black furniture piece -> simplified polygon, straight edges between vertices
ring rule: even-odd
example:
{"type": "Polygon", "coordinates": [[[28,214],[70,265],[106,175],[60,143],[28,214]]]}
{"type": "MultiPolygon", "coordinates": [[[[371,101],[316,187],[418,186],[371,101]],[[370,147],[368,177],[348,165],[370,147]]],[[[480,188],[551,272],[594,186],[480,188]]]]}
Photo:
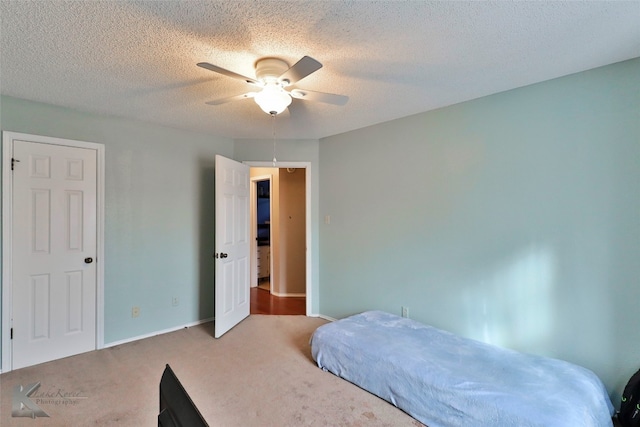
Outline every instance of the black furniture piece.
{"type": "Polygon", "coordinates": [[[159,386],[160,406],[160,411],[158,417],[158,427],[208,427],[208,425],[184,388],[169,365],[167,364],[161,378],[159,386]]]}

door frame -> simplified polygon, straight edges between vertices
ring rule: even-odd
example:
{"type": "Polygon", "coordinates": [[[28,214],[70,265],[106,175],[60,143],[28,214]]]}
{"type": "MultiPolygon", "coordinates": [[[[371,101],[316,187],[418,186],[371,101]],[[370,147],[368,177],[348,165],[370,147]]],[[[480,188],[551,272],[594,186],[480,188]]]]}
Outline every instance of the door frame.
{"type": "Polygon", "coordinates": [[[312,229],[311,214],[311,162],[285,161],[278,161],[276,165],[271,161],[244,161],[244,163],[252,167],[276,168],[280,169],[285,168],[292,168],[305,169],[305,230],[306,250],[305,259],[306,267],[305,288],[306,316],[312,316],[313,298],[312,286],[313,270],[312,272],[313,258],[312,229]]]}
{"type": "Polygon", "coordinates": [[[79,148],[96,150],[96,297],[96,335],[95,349],[100,349],[104,347],[104,271],[105,267],[104,248],[104,211],[105,177],[105,148],[103,144],[59,138],[7,131],[2,131],[2,138],[2,304],[2,336],[1,351],[2,349],[0,372],[7,372],[12,370],[12,344],[10,335],[12,324],[12,253],[13,175],[11,171],[11,160],[13,156],[13,141],[17,140],[79,148]]]}

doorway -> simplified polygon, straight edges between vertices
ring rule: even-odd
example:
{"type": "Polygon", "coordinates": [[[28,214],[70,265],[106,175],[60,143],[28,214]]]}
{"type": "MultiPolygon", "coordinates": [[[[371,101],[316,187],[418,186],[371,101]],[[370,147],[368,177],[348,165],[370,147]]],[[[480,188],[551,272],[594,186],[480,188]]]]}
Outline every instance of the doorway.
{"type": "Polygon", "coordinates": [[[273,168],[273,170],[268,170],[269,173],[264,175],[256,175],[257,170],[252,170],[251,175],[251,213],[252,241],[255,242],[252,248],[251,256],[252,260],[251,283],[252,288],[256,287],[271,293],[271,274],[272,270],[271,259],[271,238],[272,232],[271,225],[272,207],[271,188],[273,173],[278,173],[277,169],[273,168]]]}
{"type": "Polygon", "coordinates": [[[251,187],[251,221],[252,237],[251,266],[251,314],[307,314],[307,258],[306,254],[308,221],[307,208],[307,185],[306,167],[252,167],[250,173],[251,187]]]}

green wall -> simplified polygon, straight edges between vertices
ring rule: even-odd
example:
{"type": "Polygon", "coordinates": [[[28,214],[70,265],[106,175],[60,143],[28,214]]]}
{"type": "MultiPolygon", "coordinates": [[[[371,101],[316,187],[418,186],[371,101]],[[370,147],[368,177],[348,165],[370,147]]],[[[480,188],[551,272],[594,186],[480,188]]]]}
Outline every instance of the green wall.
{"type": "Polygon", "coordinates": [[[105,145],[105,237],[104,336],[106,344],[181,326],[213,317],[214,254],[214,155],[219,154],[229,157],[233,156],[233,143],[231,139],[174,129],[146,123],[103,116],[2,96],[0,100],[0,127],[4,130],[101,143],[105,145]],[[140,317],[133,319],[131,315],[132,306],[140,306],[140,317]],[[179,306],[173,307],[171,303],[174,296],[179,297],[179,306]]]}
{"type": "Polygon", "coordinates": [[[331,215],[331,224],[320,224],[320,313],[336,318],[375,308],[398,314],[405,305],[411,318],[470,337],[523,351],[565,359],[592,369],[604,380],[616,403],[625,382],[640,365],[640,330],[637,316],[640,286],[640,60],[636,59],[327,138],[320,140],[320,216],[331,215]]]}

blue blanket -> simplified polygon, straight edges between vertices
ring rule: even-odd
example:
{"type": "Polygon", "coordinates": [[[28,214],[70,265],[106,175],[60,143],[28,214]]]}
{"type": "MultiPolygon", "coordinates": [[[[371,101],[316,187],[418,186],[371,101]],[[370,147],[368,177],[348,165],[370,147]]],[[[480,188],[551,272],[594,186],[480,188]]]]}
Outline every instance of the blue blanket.
{"type": "Polygon", "coordinates": [[[323,325],[314,332],[311,341],[312,355],[319,367],[347,380],[393,404],[429,427],[490,426],[546,427],[561,426],[600,427],[612,425],[613,407],[603,384],[595,374],[587,369],[561,360],[521,353],[458,336],[412,320],[378,311],[371,311],[323,325]]]}

